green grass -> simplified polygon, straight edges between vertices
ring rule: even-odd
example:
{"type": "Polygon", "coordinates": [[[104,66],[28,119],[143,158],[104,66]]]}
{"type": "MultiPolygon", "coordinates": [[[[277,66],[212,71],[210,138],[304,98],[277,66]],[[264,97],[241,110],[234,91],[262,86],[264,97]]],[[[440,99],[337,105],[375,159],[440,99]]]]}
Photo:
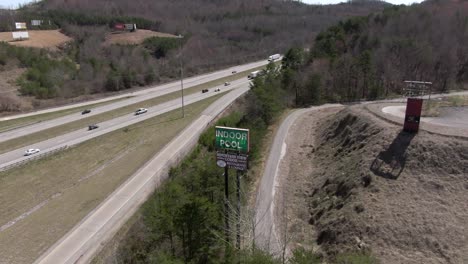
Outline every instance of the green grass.
{"type": "Polygon", "coordinates": [[[210,98],[187,106],[185,119],[180,117],[180,110],[176,110],[144,121],[90,140],[64,151],[39,160],[28,163],[22,167],[0,173],[0,192],[2,196],[2,205],[0,209],[0,226],[28,211],[39,203],[50,199],[45,206],[21,220],[14,225],[0,233],[0,242],[3,261],[7,263],[31,263],[41,254],[105,199],[112,192],[141,167],[189,124],[198,117],[203,110],[223,94],[219,94],[210,98]],[[50,198],[59,194],[55,199],[50,198]]]}
{"type": "MultiPolygon", "coordinates": [[[[0,154],[4,153],[23,147],[29,146],[35,143],[39,142],[65,134],[80,129],[84,129],[89,125],[99,123],[122,116],[133,112],[140,107],[147,108],[172,100],[176,99],[180,97],[180,91],[178,91],[130,105],[117,109],[100,114],[75,121],[27,135],[6,141],[0,143],[0,154]]],[[[264,65],[251,70],[242,72],[226,77],[198,85],[184,90],[184,95],[188,95],[201,92],[201,90],[218,86],[230,81],[240,79],[241,77],[245,77],[252,71],[257,69],[264,68],[264,65]]]]}

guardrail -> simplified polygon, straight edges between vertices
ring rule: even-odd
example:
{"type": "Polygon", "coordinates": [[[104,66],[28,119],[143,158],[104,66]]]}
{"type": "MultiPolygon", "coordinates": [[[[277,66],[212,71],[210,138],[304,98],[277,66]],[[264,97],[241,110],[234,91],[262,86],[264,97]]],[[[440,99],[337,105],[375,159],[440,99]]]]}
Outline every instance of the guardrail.
{"type": "Polygon", "coordinates": [[[37,155],[32,156],[17,162],[7,165],[3,167],[0,167],[0,172],[6,171],[13,168],[21,166],[31,161],[40,159],[51,155],[64,150],[68,148],[70,146],[66,145],[37,155]]]}

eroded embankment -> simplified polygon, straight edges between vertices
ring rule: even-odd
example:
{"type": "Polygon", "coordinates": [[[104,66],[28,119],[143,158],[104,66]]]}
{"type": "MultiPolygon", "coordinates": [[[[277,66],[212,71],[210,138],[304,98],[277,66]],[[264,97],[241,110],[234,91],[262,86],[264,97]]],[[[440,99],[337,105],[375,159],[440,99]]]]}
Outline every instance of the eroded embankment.
{"type": "Polygon", "coordinates": [[[313,225],[316,233],[316,242],[328,256],[344,251],[369,250],[384,263],[468,263],[468,140],[433,135],[423,131],[415,135],[401,132],[401,127],[387,123],[367,113],[358,107],[350,107],[320,122],[315,133],[315,146],[309,154],[309,162],[313,162],[315,169],[307,176],[311,182],[310,189],[305,193],[310,216],[309,223],[313,225]]]}

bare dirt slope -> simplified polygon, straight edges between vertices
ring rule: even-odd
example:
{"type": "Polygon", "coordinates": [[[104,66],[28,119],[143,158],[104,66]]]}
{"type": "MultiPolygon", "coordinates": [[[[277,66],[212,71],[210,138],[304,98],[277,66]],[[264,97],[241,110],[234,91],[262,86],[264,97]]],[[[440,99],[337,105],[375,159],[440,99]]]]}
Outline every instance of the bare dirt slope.
{"type": "Polygon", "coordinates": [[[289,191],[290,209],[288,231],[295,242],[314,245],[329,258],[343,251],[370,251],[383,263],[468,263],[468,139],[441,136],[422,131],[415,136],[401,132],[401,127],[387,122],[371,114],[359,106],[353,106],[327,118],[323,117],[319,120],[314,116],[305,117],[291,130],[288,144],[299,146],[288,152],[287,165],[290,169],[285,177],[295,191],[289,191]]]}
{"type": "Polygon", "coordinates": [[[20,46],[25,47],[44,48],[55,49],[67,42],[71,41],[71,38],[63,34],[58,30],[28,30],[30,39],[22,41],[13,41],[12,32],[0,32],[0,42],[7,42],[12,45],[20,46]]]}
{"type": "Polygon", "coordinates": [[[177,36],[170,34],[158,32],[147,30],[140,29],[135,32],[124,32],[120,33],[110,34],[106,37],[105,45],[116,44],[128,45],[129,44],[141,44],[146,38],[153,37],[160,37],[173,38],[177,37],[177,36]]]}

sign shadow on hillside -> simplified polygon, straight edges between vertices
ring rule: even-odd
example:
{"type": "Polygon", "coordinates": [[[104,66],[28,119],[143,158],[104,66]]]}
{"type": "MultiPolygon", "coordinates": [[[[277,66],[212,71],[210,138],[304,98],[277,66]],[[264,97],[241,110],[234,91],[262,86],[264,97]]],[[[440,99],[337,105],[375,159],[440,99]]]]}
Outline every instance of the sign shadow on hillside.
{"type": "Polygon", "coordinates": [[[386,150],[380,152],[374,160],[371,165],[370,170],[376,175],[384,178],[396,180],[400,175],[404,169],[406,164],[407,156],[406,151],[415,135],[415,133],[409,133],[401,131],[389,146],[386,150]]]}

